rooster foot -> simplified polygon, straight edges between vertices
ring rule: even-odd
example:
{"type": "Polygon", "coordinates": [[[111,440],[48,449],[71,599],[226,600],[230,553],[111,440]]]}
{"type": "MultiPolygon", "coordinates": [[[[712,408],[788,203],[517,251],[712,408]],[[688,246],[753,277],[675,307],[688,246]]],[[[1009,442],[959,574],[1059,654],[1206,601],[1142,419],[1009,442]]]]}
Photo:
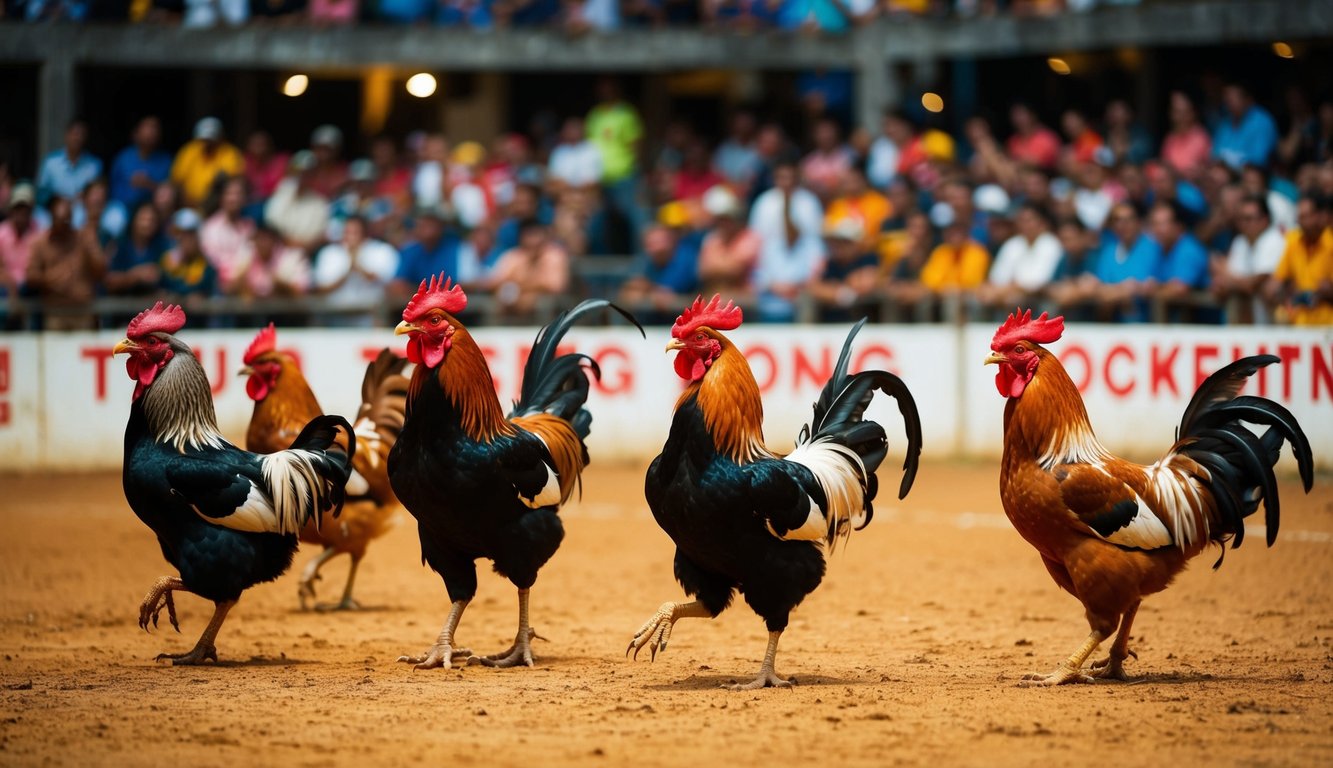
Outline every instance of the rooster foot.
{"type": "Polygon", "coordinates": [[[172,589],[183,589],[183,585],[179,579],[171,577],[163,577],[155,583],[141,604],[139,619],[139,625],[143,630],[148,631],[150,622],[155,629],[158,625],[160,614],[164,607],[167,611],[170,624],[179,633],[180,629],[172,595],[172,589]]]}
{"type": "Polygon", "coordinates": [[[199,643],[189,653],[179,654],[159,654],[154,660],[158,662],[169,661],[174,666],[194,666],[201,665],[210,660],[216,663],[218,659],[216,648],[211,644],[199,643]]]}
{"type": "Polygon", "coordinates": [[[529,628],[517,635],[514,644],[506,650],[496,654],[482,657],[473,657],[468,660],[469,664],[479,664],[485,666],[497,668],[508,668],[520,666],[534,667],[534,658],[531,651],[530,643],[532,639],[545,639],[538,635],[534,629],[529,628]]]}
{"type": "Polygon", "coordinates": [[[298,591],[298,597],[300,602],[301,610],[306,611],[310,610],[310,603],[314,601],[316,597],[316,592],[314,582],[318,577],[314,579],[303,579],[299,582],[298,591]]]}
{"type": "Polygon", "coordinates": [[[770,687],[777,688],[792,688],[797,682],[794,678],[787,680],[780,678],[773,669],[762,669],[755,679],[747,683],[727,684],[721,685],[722,688],[733,691],[740,691],[757,690],[770,687]]]}
{"type": "Polygon", "coordinates": [[[316,604],[315,610],[319,612],[350,611],[356,611],[361,609],[361,605],[357,601],[350,597],[346,597],[337,603],[330,603],[316,604]]]}
{"type": "MultiPolygon", "coordinates": [[[[1124,657],[1118,657],[1113,654],[1090,664],[1091,676],[1098,679],[1125,681],[1130,679],[1123,667],[1124,657]]],[[[1139,655],[1132,650],[1128,650],[1127,655],[1137,660],[1139,655]]]]}
{"type": "Polygon", "coordinates": [[[437,668],[448,669],[452,668],[452,661],[456,658],[466,658],[471,656],[471,651],[467,649],[455,649],[445,644],[436,644],[429,649],[427,653],[419,656],[413,656],[403,655],[398,658],[397,662],[413,664],[416,670],[436,669],[437,668]]]}
{"type": "Polygon", "coordinates": [[[635,634],[627,648],[626,655],[633,651],[633,658],[637,660],[637,654],[645,647],[650,648],[650,660],[654,660],[657,653],[666,649],[676,618],[676,603],[669,602],[663,604],[659,609],[635,634]]]}
{"type": "Polygon", "coordinates": [[[1046,675],[1032,673],[1025,675],[1018,683],[1018,687],[1048,687],[1073,683],[1092,683],[1094,678],[1080,671],[1061,666],[1050,674],[1046,675]]]}

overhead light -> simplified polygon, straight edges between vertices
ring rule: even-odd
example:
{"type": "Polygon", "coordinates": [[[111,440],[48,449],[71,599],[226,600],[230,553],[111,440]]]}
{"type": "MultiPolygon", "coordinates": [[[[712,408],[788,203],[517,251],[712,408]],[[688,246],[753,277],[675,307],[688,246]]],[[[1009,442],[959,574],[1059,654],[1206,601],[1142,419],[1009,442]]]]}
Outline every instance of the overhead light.
{"type": "Polygon", "coordinates": [[[415,74],[408,79],[406,83],[406,89],[410,95],[419,98],[425,98],[429,97],[435,93],[437,88],[437,79],[432,75],[424,72],[415,74]]]}
{"type": "Polygon", "coordinates": [[[282,87],[282,93],[289,97],[298,97],[305,93],[309,84],[309,77],[304,74],[294,74],[287,78],[282,87]]]}
{"type": "Polygon", "coordinates": [[[921,105],[928,111],[934,113],[942,112],[944,108],[944,103],[942,97],[936,93],[932,92],[925,92],[921,98],[921,105]]]}
{"type": "Polygon", "coordinates": [[[1053,73],[1064,76],[1071,74],[1072,70],[1070,66],[1066,60],[1056,57],[1049,57],[1047,61],[1048,66],[1053,73]]]}
{"type": "Polygon", "coordinates": [[[1290,59],[1294,58],[1294,52],[1292,48],[1288,43],[1280,41],[1272,43],[1272,50],[1279,58],[1290,59]]]}

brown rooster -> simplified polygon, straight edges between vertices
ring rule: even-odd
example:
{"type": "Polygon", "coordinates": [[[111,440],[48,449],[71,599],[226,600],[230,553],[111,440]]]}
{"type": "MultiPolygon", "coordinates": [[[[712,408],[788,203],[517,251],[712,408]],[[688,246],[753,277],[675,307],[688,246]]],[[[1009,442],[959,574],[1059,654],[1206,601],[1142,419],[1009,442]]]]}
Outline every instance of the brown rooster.
{"type": "Polygon", "coordinates": [[[1306,493],[1313,483],[1313,461],[1308,440],[1288,409],[1267,399],[1238,395],[1250,375],[1280,359],[1266,355],[1243,358],[1214,373],[1196,391],[1182,418],[1175,444],[1155,463],[1146,467],[1111,455],[1095,438],[1081,395],[1057,358],[1038,344],[1056,342],[1063,333],[1063,318],[1020,312],[1010,316],[994,335],[987,364],[998,364],[997,388],[1007,399],[1000,490],[1005,513],[1022,537],[1037,549],[1055,582],[1083,603],[1092,632],[1080,648],[1049,675],[1026,675],[1021,685],[1055,685],[1101,678],[1126,680],[1123,664],[1129,654],[1130,628],[1143,597],[1164,590],[1189,561],[1211,544],[1239,546],[1245,535],[1244,519],[1264,504],[1268,545],[1275,541],[1279,519],[1279,501],[1273,469],[1284,440],[1291,443],[1306,493]],[[1084,661],[1118,629],[1108,657],[1083,670],[1084,661]],[[1263,435],[1252,433],[1242,422],[1264,426],[1263,435]]]}
{"type": "MultiPolygon", "coordinates": [[[[315,599],[315,584],[320,569],[332,556],[348,553],[352,560],[342,598],[337,604],[315,606],[319,609],[348,610],[360,607],[351,595],[356,574],[369,542],[384,534],[391,526],[399,505],[388,480],[387,457],[403,425],[408,380],[403,372],[408,362],[386,348],[368,365],[362,385],[362,401],[354,426],[358,440],[352,474],[346,486],[347,502],[339,519],[307,522],[300,531],[300,541],[323,545],[324,550],[303,569],[298,592],[303,610],[315,599]]],[[[288,445],[306,422],[323,412],[292,355],[277,349],[275,327],[271,324],[259,332],[244,355],[241,375],[247,376],[246,392],[256,403],[246,436],[247,449],[259,453],[270,453],[288,445]]]]}

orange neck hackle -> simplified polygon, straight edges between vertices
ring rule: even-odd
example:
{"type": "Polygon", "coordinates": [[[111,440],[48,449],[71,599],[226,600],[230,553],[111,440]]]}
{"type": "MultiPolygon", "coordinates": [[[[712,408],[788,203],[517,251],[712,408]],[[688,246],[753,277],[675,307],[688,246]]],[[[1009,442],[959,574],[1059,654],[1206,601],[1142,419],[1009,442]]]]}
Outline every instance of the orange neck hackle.
{"type": "Polygon", "coordinates": [[[1056,356],[1043,348],[1037,347],[1038,362],[1035,373],[1020,397],[1011,398],[1006,405],[1004,425],[1006,453],[1016,451],[1014,458],[1030,458],[1044,465],[1063,463],[1095,463],[1107,456],[1096,439],[1082,396],[1056,356]]]}
{"type": "MultiPolygon", "coordinates": [[[[505,418],[496,393],[493,379],[484,355],[466,328],[455,320],[453,326],[455,330],[451,338],[451,346],[438,368],[434,370],[435,380],[459,417],[462,429],[472,439],[481,442],[490,442],[498,436],[515,434],[513,427],[505,418]]],[[[409,401],[415,400],[432,375],[432,370],[419,364],[415,369],[409,390],[409,401]]]]}
{"type": "Polygon", "coordinates": [[[711,336],[720,342],[721,350],[704,376],[687,387],[677,404],[677,409],[693,395],[703,416],[706,429],[713,438],[715,449],[738,464],[747,463],[771,456],[764,443],[762,427],[763,409],[760,391],[746,359],[736,347],[720,333],[712,332],[711,336]]]}

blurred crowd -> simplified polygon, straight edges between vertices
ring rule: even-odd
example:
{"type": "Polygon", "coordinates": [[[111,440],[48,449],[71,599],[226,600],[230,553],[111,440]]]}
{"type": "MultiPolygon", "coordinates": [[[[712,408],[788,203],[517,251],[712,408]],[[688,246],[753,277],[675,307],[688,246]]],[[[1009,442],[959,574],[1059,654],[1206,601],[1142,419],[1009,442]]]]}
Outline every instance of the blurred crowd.
{"type": "Polygon", "coordinates": [[[1140,0],[262,0],[5,0],[3,18],[31,21],[166,23],[196,28],[264,22],[339,25],[359,23],[420,24],[477,29],[540,27],[562,29],[573,34],[614,31],[619,29],[690,25],[747,32],[767,29],[840,33],[883,16],[983,16],[1001,13],[1035,16],[1087,11],[1097,6],[1136,5],[1140,0]]]}
{"type": "MultiPolygon", "coordinates": [[[[307,147],[286,153],[261,130],[234,144],[218,118],[201,118],[184,145],[166,149],[157,118],[146,115],[115,157],[97,158],[86,151],[88,124],[70,124],[63,147],[44,158],[32,182],[12,179],[0,164],[0,291],[57,306],[85,306],[97,296],[172,296],[188,303],[219,295],[244,301],[317,295],[326,306],[400,306],[418,281],[443,270],[495,308],[496,316],[523,323],[592,290],[585,277],[607,264],[621,264],[601,293],[619,298],[651,321],[670,321],[686,297],[717,292],[736,298],[759,320],[940,319],[947,305],[982,320],[1022,302],[1064,312],[1085,321],[1333,324],[1333,103],[1288,88],[1277,119],[1240,83],[1223,84],[1210,99],[1170,93],[1167,130],[1156,136],[1144,128],[1126,101],[1112,100],[1093,114],[1069,108],[1049,127],[1030,106],[1017,102],[995,120],[974,115],[956,136],[889,111],[878,132],[846,130],[835,117],[813,114],[800,137],[748,110],[734,111],[723,137],[700,136],[686,120],[675,120],[647,147],[641,117],[612,78],[603,78],[592,110],[556,121],[548,135],[505,133],[483,143],[433,134],[372,138],[367,157],[345,158],[345,137],[334,125],[315,126],[307,147]]],[[[97,318],[68,311],[48,316],[47,327],[92,328],[97,318]]]]}

